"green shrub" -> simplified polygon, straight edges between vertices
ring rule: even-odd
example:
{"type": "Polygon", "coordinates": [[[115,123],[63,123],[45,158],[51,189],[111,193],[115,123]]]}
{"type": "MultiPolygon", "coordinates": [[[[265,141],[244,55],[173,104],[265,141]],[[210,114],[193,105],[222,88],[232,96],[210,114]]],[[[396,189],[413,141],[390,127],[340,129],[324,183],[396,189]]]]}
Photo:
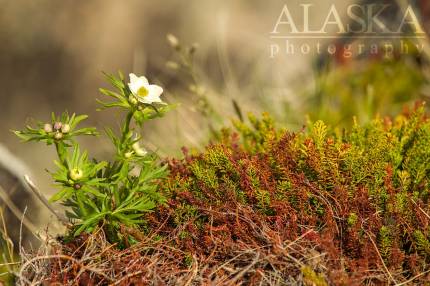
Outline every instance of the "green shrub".
{"type": "MultiPolygon", "coordinates": [[[[430,179],[430,123],[425,114],[423,104],[418,104],[414,110],[400,115],[394,119],[378,118],[362,127],[355,123],[350,131],[337,132],[319,120],[297,134],[278,128],[266,113],[261,120],[250,115],[248,124],[239,121],[234,123],[236,130],[224,129],[220,141],[212,143],[202,152],[186,150],[184,160],[169,160],[170,177],[162,186],[162,190],[168,199],[168,205],[149,215],[149,226],[154,229],[161,227],[161,233],[167,234],[179,227],[186,227],[188,235],[176,245],[185,251],[200,256],[208,256],[214,247],[223,249],[218,255],[219,263],[230,259],[243,244],[253,243],[262,247],[267,240],[294,241],[312,230],[312,235],[305,236],[304,240],[325,256],[325,262],[329,268],[325,275],[304,266],[306,279],[317,280],[323,286],[326,280],[331,284],[347,285],[384,282],[404,282],[418,275],[413,281],[419,284],[430,277],[422,272],[429,271],[430,203],[428,194],[430,179]],[[255,228],[268,229],[276,236],[269,238],[261,237],[255,232],[255,228]],[[245,221],[239,218],[251,219],[254,225],[245,221]]],[[[285,272],[286,277],[296,272],[285,272]]]]}

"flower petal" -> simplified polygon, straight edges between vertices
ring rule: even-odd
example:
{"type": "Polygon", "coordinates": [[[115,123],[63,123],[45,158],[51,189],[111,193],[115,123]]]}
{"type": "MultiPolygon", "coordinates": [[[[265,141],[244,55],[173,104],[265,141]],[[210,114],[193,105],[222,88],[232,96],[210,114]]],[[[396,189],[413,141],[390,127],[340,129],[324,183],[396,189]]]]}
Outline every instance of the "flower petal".
{"type": "Polygon", "coordinates": [[[134,73],[130,73],[129,76],[130,80],[130,83],[135,82],[138,78],[134,73]]]}
{"type": "Polygon", "coordinates": [[[149,96],[142,97],[138,97],[138,101],[145,104],[159,103],[163,103],[161,99],[160,98],[160,97],[153,96],[151,95],[147,95],[149,96]]]}
{"type": "Polygon", "coordinates": [[[149,96],[148,101],[151,101],[151,103],[162,103],[163,101],[161,100],[159,96],[158,97],[154,96],[151,97],[150,98],[149,96]]]}
{"type": "Polygon", "coordinates": [[[163,88],[157,85],[149,85],[148,89],[149,93],[150,96],[159,97],[160,97],[163,92],[163,88]]]}
{"type": "Polygon", "coordinates": [[[143,86],[147,86],[149,85],[148,81],[145,76],[137,77],[135,74],[131,73],[129,75],[130,79],[130,83],[128,85],[130,89],[131,92],[135,95],[137,95],[139,89],[143,86]]]}
{"type": "Polygon", "coordinates": [[[137,81],[142,82],[142,83],[147,85],[148,84],[149,84],[148,80],[145,76],[141,76],[139,77],[134,74],[135,73],[130,73],[129,75],[130,79],[130,83],[137,82],[137,81]]]}

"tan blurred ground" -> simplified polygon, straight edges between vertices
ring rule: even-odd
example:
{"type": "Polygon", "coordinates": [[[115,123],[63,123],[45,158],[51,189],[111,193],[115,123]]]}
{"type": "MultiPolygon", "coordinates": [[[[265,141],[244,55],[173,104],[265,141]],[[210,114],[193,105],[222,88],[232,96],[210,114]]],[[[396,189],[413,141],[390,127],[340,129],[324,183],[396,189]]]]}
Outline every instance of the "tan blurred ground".
{"type": "MultiPolygon", "coordinates": [[[[258,112],[268,108],[281,108],[284,100],[295,101],[294,90],[312,79],[310,58],[298,55],[274,60],[269,59],[269,35],[286,1],[228,0],[187,1],[173,0],[149,1],[129,0],[125,1],[101,0],[90,1],[62,0],[13,1],[1,0],[0,21],[0,141],[29,166],[35,176],[35,180],[45,192],[50,194],[54,191],[44,168],[53,168],[54,150],[38,144],[19,144],[17,139],[8,130],[20,128],[32,118],[48,119],[51,111],[60,112],[67,109],[71,112],[88,113],[91,117],[90,123],[96,124],[99,128],[105,124],[116,123],[118,116],[108,112],[95,112],[98,87],[104,85],[101,71],[114,72],[119,70],[144,74],[163,85],[169,101],[184,103],[178,110],[156,124],[147,134],[147,140],[163,154],[177,154],[182,145],[193,146],[205,140],[207,132],[201,118],[190,110],[189,105],[193,103],[186,99],[187,94],[175,92],[177,81],[171,72],[166,71],[165,63],[173,53],[164,40],[167,33],[173,33],[186,43],[198,42],[201,46],[198,54],[200,65],[206,76],[207,83],[216,93],[211,94],[211,99],[226,118],[232,114],[231,97],[237,98],[244,110],[258,112]]],[[[109,144],[99,138],[86,146],[95,154],[109,153],[109,144]]],[[[334,1],[314,1],[316,5],[326,6],[334,1]]],[[[325,15],[315,15],[314,20],[325,15]]],[[[340,1],[340,6],[348,3],[340,1]]]]}

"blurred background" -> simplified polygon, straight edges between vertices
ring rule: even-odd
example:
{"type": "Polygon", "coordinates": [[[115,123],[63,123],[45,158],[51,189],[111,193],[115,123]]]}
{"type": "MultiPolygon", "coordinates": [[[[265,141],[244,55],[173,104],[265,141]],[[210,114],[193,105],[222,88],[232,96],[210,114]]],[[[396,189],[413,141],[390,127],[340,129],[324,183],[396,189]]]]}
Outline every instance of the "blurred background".
{"type": "MultiPolygon", "coordinates": [[[[226,124],[239,113],[268,111],[283,125],[295,130],[301,128],[308,120],[323,119],[335,129],[350,126],[354,115],[362,123],[377,115],[393,115],[408,103],[427,98],[430,92],[428,86],[427,39],[408,39],[409,54],[392,53],[388,56],[382,52],[354,55],[319,53],[271,54],[273,45],[278,45],[283,51],[285,40],[272,40],[271,34],[285,4],[289,5],[290,11],[300,29],[303,25],[302,1],[220,0],[197,1],[163,0],[156,1],[142,0],[113,1],[39,0],[33,1],[13,0],[0,0],[0,142],[17,160],[4,156],[0,161],[18,177],[28,171],[35,182],[48,197],[56,191],[46,170],[53,170],[54,150],[39,144],[23,144],[10,132],[39,120],[49,120],[51,111],[58,113],[65,111],[91,115],[87,125],[95,125],[101,130],[104,125],[117,125],[121,115],[110,112],[96,112],[99,87],[106,87],[102,72],[115,73],[120,70],[127,75],[131,72],[145,76],[165,89],[164,100],[181,105],[165,118],[145,127],[147,148],[156,151],[162,156],[179,156],[181,146],[200,148],[210,139],[210,132],[226,124]],[[172,46],[173,37],[166,41],[167,34],[172,34],[179,40],[180,50],[172,46]],[[417,41],[427,47],[422,50],[413,48],[417,41]]],[[[335,4],[342,21],[348,23],[347,6],[357,1],[315,1],[305,1],[314,5],[310,12],[310,21],[317,26],[324,22],[331,5],[335,4]]],[[[400,1],[358,1],[362,4],[377,3],[394,5],[381,18],[398,24],[402,17],[400,1]]],[[[84,144],[93,156],[107,156],[111,151],[108,139],[92,139],[84,144]]],[[[429,6],[425,0],[402,2],[413,6],[424,29],[428,31],[429,6]]],[[[333,38],[322,41],[322,46],[334,45],[338,47],[349,43],[357,45],[357,41],[349,37],[337,36],[334,28],[333,38]]],[[[32,222],[39,227],[44,225],[45,216],[33,210],[32,222]]],[[[290,39],[292,45],[315,44],[317,39],[290,39]]],[[[24,195],[13,195],[22,199],[24,195]]]]}

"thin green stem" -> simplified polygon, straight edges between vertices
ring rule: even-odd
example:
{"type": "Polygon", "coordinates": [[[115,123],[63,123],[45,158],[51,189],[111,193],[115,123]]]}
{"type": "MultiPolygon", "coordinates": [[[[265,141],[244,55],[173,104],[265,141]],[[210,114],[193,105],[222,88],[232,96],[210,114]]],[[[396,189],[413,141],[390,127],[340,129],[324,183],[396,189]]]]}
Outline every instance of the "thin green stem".
{"type": "Polygon", "coordinates": [[[59,141],[56,141],[55,144],[56,149],[58,157],[63,165],[66,165],[66,157],[67,151],[65,146],[63,142],[59,141]]]}
{"type": "Polygon", "coordinates": [[[84,202],[85,198],[81,197],[83,196],[83,193],[81,192],[76,192],[75,195],[76,200],[80,209],[80,210],[84,216],[87,216],[88,214],[88,212],[86,208],[85,207],[84,202]]]}
{"type": "Polygon", "coordinates": [[[132,111],[128,112],[125,123],[122,133],[121,143],[124,143],[130,130],[131,121],[133,117],[135,111],[132,111]]]}

